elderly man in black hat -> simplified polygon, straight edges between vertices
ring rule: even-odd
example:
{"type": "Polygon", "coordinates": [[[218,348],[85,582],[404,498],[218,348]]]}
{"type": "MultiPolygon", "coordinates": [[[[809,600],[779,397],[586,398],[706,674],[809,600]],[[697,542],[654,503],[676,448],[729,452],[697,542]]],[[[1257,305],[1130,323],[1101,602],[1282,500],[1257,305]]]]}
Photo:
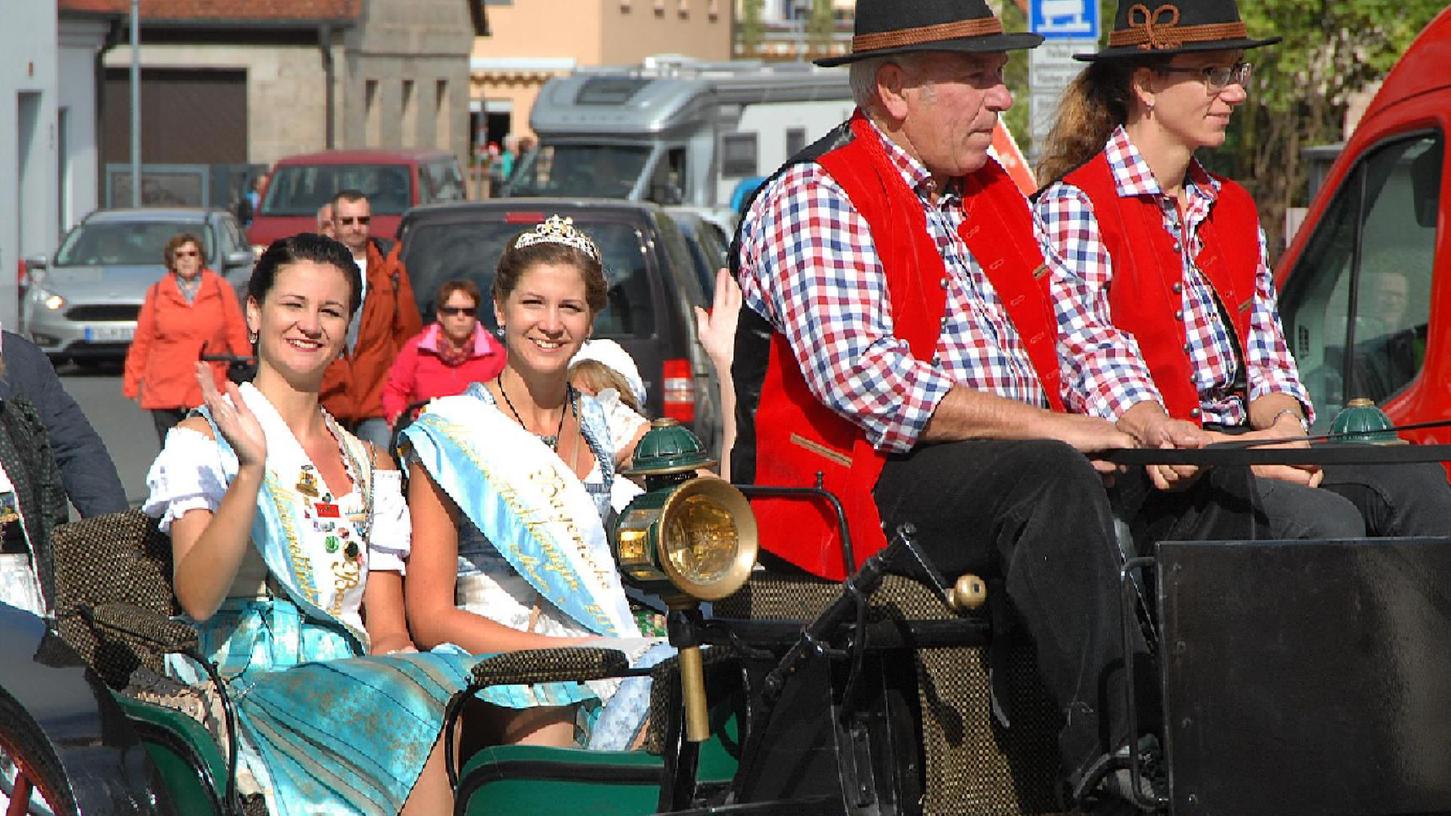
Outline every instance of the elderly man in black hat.
{"type": "MultiPolygon", "coordinates": [[[[1114,773],[1141,735],[1130,733],[1123,697],[1118,575],[1122,563],[1104,476],[1119,476],[1119,491],[1144,482],[1143,472],[1117,474],[1094,453],[1136,444],[1106,421],[1062,411],[1053,307],[1046,296],[1040,229],[1026,200],[988,151],[999,115],[1013,104],[1002,77],[1007,51],[1039,45],[1038,35],[1006,32],[982,0],[860,0],[851,53],[819,64],[849,64],[857,110],[850,120],[791,160],[762,186],[743,219],[733,260],[744,295],[733,373],[740,400],[740,434],[731,465],[738,482],[785,485],[823,484],[842,498],[859,557],[885,545],[885,531],[910,520],[926,553],[947,574],[970,570],[1003,584],[1012,607],[1035,641],[1041,674],[1066,716],[1059,747],[1076,796],[1123,779],[1114,773]]],[[[1125,503],[1137,535],[1189,538],[1246,537],[1253,531],[1244,475],[1220,472],[1175,495],[1137,489],[1125,503]]],[[[847,571],[825,515],[804,519],[798,505],[758,504],[763,546],[778,559],[822,577],[841,578],[847,571]]]]}

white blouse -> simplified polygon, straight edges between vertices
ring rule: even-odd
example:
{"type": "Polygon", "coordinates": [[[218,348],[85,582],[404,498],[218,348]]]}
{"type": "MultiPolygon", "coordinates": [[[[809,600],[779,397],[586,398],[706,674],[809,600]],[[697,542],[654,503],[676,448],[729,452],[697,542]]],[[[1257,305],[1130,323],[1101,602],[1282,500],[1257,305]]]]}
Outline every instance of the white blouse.
{"type": "MultiPolygon", "coordinates": [[[[169,532],[172,523],[192,509],[215,511],[231,480],[240,469],[235,454],[229,450],[224,453],[216,441],[194,430],[178,427],[168,433],[165,445],[147,475],[149,495],[142,507],[143,512],[159,519],[162,532],[169,532]]],[[[401,471],[374,469],[374,490],[367,570],[403,573],[410,550],[411,522],[402,492],[401,471]]],[[[336,500],[344,512],[362,504],[361,491],[354,490],[336,500]]],[[[265,568],[256,549],[251,548],[243,567],[242,573],[261,567],[265,578],[265,568]]],[[[242,574],[233,586],[252,584],[242,574]]]]}

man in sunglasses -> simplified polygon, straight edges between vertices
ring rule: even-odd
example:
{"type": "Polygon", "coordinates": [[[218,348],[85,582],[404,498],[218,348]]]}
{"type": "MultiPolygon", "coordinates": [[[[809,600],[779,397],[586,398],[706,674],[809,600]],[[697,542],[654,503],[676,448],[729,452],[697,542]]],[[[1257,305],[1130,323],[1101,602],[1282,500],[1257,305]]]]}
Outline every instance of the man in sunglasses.
{"type": "Polygon", "coordinates": [[[361,273],[363,282],[362,305],[351,318],[344,352],[327,370],[321,392],[324,407],[361,438],[386,451],[390,434],[381,397],[391,363],[405,343],[422,329],[409,277],[400,259],[400,245],[370,237],[371,208],[365,193],[346,189],[335,196],[331,202],[334,237],[350,249],[361,273]]]}

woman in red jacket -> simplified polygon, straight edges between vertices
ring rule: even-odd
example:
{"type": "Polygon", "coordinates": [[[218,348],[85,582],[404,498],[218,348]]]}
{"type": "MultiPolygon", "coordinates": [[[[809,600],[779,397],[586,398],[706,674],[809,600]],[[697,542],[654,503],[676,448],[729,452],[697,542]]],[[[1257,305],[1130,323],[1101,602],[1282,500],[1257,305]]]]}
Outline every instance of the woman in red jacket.
{"type": "MultiPolygon", "coordinates": [[[[250,356],[251,347],[241,308],[233,289],[221,276],[203,266],[202,243],[194,234],[180,233],[167,242],[163,257],[169,273],[149,288],[138,318],[136,332],[125,361],[123,393],[151,412],[160,441],[164,442],[167,432],[203,400],[195,375],[195,364],[203,354],[250,356]]],[[[225,387],[227,363],[215,361],[212,366],[218,389],[225,387]]]]}
{"type": "Polygon", "coordinates": [[[382,398],[385,415],[390,425],[396,425],[399,416],[410,404],[437,397],[458,395],[472,382],[486,382],[497,376],[505,365],[505,350],[478,321],[478,312],[481,296],[477,286],[468,280],[449,280],[440,286],[434,298],[437,320],[403,346],[391,367],[382,398]]]}

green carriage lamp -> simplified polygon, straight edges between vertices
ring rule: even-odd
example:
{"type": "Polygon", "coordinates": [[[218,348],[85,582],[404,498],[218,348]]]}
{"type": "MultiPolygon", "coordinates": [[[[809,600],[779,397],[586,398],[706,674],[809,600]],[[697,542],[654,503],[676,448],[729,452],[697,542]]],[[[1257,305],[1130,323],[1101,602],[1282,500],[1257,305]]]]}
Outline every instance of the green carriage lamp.
{"type": "Polygon", "coordinates": [[[646,492],[635,498],[613,523],[609,537],[623,578],[641,590],[661,596],[671,609],[670,641],[678,650],[688,740],[700,742],[708,738],[709,730],[700,647],[691,622],[699,618],[699,602],[719,600],[733,594],[745,583],[754,566],[758,547],[758,526],[748,502],[740,491],[721,479],[697,477],[696,470],[714,465],[697,436],[673,419],[657,419],[636,447],[633,466],[625,475],[644,476],[646,492]]]}
{"type": "Polygon", "coordinates": [[[1387,415],[1368,398],[1361,397],[1352,399],[1346,405],[1335,417],[1332,424],[1332,434],[1344,441],[1386,445],[1407,444],[1395,433],[1393,424],[1387,415]]]}

